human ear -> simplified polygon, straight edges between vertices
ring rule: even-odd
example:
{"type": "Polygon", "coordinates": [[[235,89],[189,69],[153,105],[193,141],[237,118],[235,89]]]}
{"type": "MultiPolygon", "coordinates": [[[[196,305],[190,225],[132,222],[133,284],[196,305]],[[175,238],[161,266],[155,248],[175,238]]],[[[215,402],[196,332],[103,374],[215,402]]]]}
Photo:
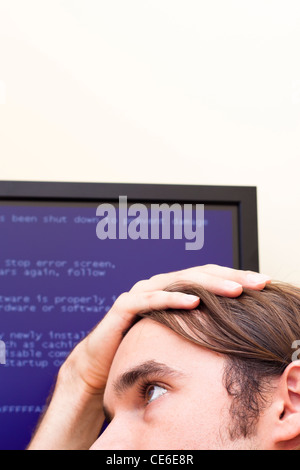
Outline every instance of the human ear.
{"type": "Polygon", "coordinates": [[[278,384],[278,389],[276,395],[276,415],[273,431],[273,438],[277,448],[289,450],[295,449],[300,447],[300,359],[289,364],[282,375],[278,384]]]}

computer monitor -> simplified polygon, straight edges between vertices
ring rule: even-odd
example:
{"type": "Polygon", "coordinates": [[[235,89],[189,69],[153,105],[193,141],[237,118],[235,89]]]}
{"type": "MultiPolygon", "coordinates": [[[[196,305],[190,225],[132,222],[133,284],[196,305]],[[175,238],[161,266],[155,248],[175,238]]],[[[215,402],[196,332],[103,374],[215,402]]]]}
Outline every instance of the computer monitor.
{"type": "Polygon", "coordinates": [[[217,264],[235,268],[259,271],[258,258],[256,187],[97,183],[78,183],[2,181],[0,185],[0,339],[1,351],[0,378],[0,449],[5,450],[26,448],[56,377],[60,366],[70,351],[103,317],[119,294],[130,289],[136,282],[162,272],[167,272],[205,264],[217,264]],[[193,245],[191,234],[195,235],[198,226],[199,243],[193,245]],[[184,223],[189,225],[189,238],[182,229],[184,223]],[[152,209],[162,208],[161,212],[152,213],[152,209]],[[165,224],[169,224],[169,231],[164,232],[165,224]],[[121,221],[121,212],[127,216],[121,221]],[[155,232],[149,229],[156,224],[155,232]],[[169,213],[165,219],[163,210],[169,213]],[[133,207],[137,211],[132,215],[133,207]]]}

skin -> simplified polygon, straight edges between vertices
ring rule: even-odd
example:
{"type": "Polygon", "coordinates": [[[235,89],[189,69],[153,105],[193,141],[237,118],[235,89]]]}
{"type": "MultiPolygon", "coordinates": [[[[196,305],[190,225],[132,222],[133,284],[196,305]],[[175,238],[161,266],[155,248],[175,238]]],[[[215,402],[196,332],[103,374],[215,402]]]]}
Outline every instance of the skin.
{"type": "Polygon", "coordinates": [[[143,319],[130,330],[122,342],[115,356],[108,378],[104,399],[104,405],[110,424],[91,449],[127,450],[138,449],[162,449],[175,450],[256,448],[263,439],[259,436],[249,439],[243,439],[233,442],[229,438],[227,429],[230,421],[229,413],[230,399],[222,383],[224,357],[191,343],[167,328],[149,319],[143,319]],[[146,385],[143,393],[141,395],[141,386],[144,382],[146,385]]]}
{"type": "Polygon", "coordinates": [[[238,297],[242,292],[244,287],[258,290],[263,289],[270,277],[250,271],[241,271],[215,265],[205,265],[180,271],[155,275],[149,279],[140,281],[128,292],[121,294],[105,317],[83,341],[76,346],[60,369],[51,399],[27,448],[29,450],[51,450],[86,449],[90,448],[97,438],[104,420],[103,398],[111,366],[116,353],[123,338],[123,332],[129,328],[136,314],[157,309],[178,308],[192,309],[198,305],[200,299],[176,292],[167,292],[163,290],[171,284],[178,282],[198,283],[208,290],[216,294],[231,297],[238,297]]]}

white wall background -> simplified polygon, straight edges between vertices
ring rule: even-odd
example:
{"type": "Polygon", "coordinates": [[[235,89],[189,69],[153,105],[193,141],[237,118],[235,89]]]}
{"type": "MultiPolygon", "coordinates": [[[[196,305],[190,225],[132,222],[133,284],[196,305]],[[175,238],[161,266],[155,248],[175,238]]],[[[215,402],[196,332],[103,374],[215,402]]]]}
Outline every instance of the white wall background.
{"type": "Polygon", "coordinates": [[[300,284],[299,249],[300,220],[299,213],[300,194],[299,183],[300,153],[300,0],[0,0],[0,180],[87,181],[230,185],[249,185],[258,187],[260,257],[261,271],[279,279],[300,284]]]}

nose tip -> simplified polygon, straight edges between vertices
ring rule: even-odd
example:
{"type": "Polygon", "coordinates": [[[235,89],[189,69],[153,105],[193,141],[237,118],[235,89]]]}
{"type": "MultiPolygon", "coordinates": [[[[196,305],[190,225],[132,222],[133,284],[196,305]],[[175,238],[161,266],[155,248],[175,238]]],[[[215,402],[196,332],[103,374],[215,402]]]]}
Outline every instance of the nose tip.
{"type": "Polygon", "coordinates": [[[127,442],[123,442],[122,439],[115,440],[111,439],[102,439],[100,436],[95,443],[91,446],[90,450],[111,450],[115,451],[124,450],[135,450],[135,447],[131,445],[127,442]]]}
{"type": "Polygon", "coordinates": [[[113,427],[111,423],[99,437],[91,447],[90,450],[135,450],[137,445],[134,433],[129,430],[127,426],[114,426],[113,427]],[[123,431],[126,430],[126,432],[123,431]]]}

